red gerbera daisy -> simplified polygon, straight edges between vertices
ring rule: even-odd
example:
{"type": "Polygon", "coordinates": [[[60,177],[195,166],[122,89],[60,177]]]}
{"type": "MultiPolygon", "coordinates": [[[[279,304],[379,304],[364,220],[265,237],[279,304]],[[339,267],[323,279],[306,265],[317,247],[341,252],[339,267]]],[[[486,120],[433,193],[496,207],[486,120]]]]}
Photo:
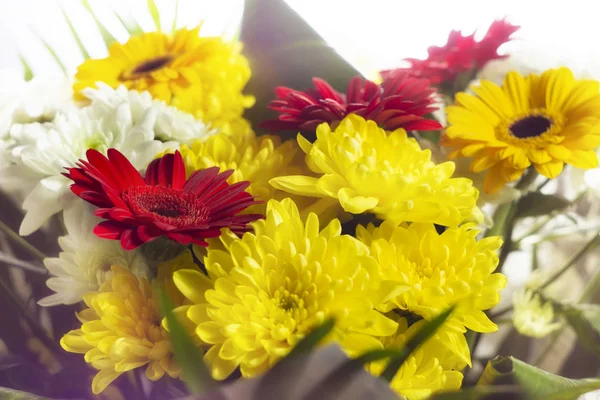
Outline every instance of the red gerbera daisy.
{"type": "Polygon", "coordinates": [[[150,163],[144,178],[120,152],[114,149],[109,149],[106,157],[92,148],[86,152],[87,160],[80,160],[77,168],[70,168],[64,175],[73,180],[71,189],[76,195],[99,208],[94,212],[97,216],[106,219],[95,227],[94,232],[99,237],[120,241],[123,248],[129,250],[162,236],[186,245],[192,243],[207,247],[206,238],[219,237],[221,228],[227,227],[238,235],[249,230],[248,223],[264,216],[257,214],[235,215],[257,202],[246,190],[250,182],[240,182],[230,186],[226,181],[233,171],[220,172],[218,166],[194,172],[186,181],[185,167],[180,153],[168,154],[150,163]]]}
{"type": "Polygon", "coordinates": [[[446,81],[454,80],[460,73],[482,69],[489,61],[508,57],[497,53],[499,47],[510,40],[510,36],[520,28],[503,19],[493,22],[483,38],[479,42],[475,41],[475,34],[464,36],[460,31],[452,30],[449,35],[447,44],[441,47],[433,46],[428,48],[428,58],[424,60],[410,58],[404,59],[410,63],[410,67],[384,71],[381,72],[382,76],[388,78],[400,72],[404,73],[408,72],[414,76],[429,79],[432,84],[440,84],[446,81]]]}
{"type": "Polygon", "coordinates": [[[264,122],[261,126],[274,131],[290,130],[314,132],[317,126],[324,122],[331,124],[339,122],[347,115],[353,113],[374,121],[381,127],[387,130],[402,128],[409,130],[437,130],[443,127],[436,121],[422,117],[438,108],[433,105],[435,90],[427,80],[408,76],[408,74],[395,74],[380,85],[360,77],[353,78],[349,83],[346,94],[339,93],[321,78],[313,78],[315,90],[300,91],[285,87],[278,87],[275,91],[278,98],[269,104],[269,108],[279,112],[278,119],[264,122]]]}

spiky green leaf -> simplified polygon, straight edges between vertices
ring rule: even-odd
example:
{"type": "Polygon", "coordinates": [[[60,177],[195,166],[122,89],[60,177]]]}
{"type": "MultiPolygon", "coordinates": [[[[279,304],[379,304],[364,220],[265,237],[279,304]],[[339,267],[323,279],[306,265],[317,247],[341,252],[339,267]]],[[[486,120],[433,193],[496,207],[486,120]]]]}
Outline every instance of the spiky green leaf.
{"type": "Polygon", "coordinates": [[[106,28],[100,21],[93,9],[87,0],[82,0],[82,4],[92,16],[94,20],[104,42],[107,48],[108,48],[110,44],[116,41],[114,37],[106,28]]]}
{"type": "Polygon", "coordinates": [[[62,5],[60,6],[62,14],[66,21],[70,31],[77,44],[80,51],[85,59],[89,59],[90,57],[82,41],[74,27],[63,6],[62,5]]]}
{"type": "Polygon", "coordinates": [[[62,71],[66,74],[67,70],[64,64],[54,49],[37,31],[33,30],[33,32],[38,38],[49,53],[58,65],[62,71]]]}
{"type": "Polygon", "coordinates": [[[24,71],[23,74],[23,78],[27,81],[31,80],[34,76],[34,75],[30,66],[26,60],[23,56],[24,55],[19,54],[19,58],[24,71]]]}
{"type": "Polygon", "coordinates": [[[147,0],[147,4],[148,10],[151,15],[155,25],[158,31],[162,31],[160,19],[160,14],[157,6],[154,0],[147,0]]]}

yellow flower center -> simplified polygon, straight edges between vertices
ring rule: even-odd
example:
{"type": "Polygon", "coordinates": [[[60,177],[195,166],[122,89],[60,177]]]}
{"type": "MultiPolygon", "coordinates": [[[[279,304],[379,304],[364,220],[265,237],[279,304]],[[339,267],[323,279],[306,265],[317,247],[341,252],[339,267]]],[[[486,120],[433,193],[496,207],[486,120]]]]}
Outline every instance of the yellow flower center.
{"type": "Polygon", "coordinates": [[[128,71],[123,72],[120,78],[121,81],[125,81],[140,78],[160,69],[166,66],[173,61],[175,57],[169,54],[160,56],[146,60],[136,66],[128,71]]]}
{"type": "Polygon", "coordinates": [[[544,109],[534,109],[516,116],[501,123],[497,129],[498,138],[503,141],[509,143],[522,147],[527,145],[533,147],[559,143],[564,138],[560,135],[563,129],[564,123],[564,116],[557,114],[552,114],[544,109]]]}

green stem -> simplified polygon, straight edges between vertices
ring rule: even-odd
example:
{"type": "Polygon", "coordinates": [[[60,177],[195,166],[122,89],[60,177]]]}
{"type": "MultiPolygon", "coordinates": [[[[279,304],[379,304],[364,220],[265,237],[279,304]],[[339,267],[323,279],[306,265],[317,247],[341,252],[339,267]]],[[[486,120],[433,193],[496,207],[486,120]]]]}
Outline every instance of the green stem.
{"type": "Polygon", "coordinates": [[[4,222],[0,221],[0,231],[6,234],[6,236],[16,244],[20,246],[25,250],[35,257],[42,261],[47,257],[46,255],[36,248],[15,232],[7,225],[4,222]]]}
{"type": "Polygon", "coordinates": [[[547,287],[555,281],[567,271],[571,266],[575,265],[580,258],[590,249],[595,245],[596,245],[600,236],[600,230],[594,234],[594,235],[575,255],[568,260],[566,264],[557,271],[542,284],[535,289],[538,290],[542,290],[547,287]]]}

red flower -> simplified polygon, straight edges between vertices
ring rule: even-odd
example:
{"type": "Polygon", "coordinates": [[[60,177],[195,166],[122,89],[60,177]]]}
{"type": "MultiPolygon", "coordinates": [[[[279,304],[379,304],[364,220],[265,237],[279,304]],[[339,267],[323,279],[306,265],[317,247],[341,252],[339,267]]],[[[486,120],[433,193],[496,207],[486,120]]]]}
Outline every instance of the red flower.
{"type": "Polygon", "coordinates": [[[506,58],[497,52],[499,47],[510,40],[510,36],[519,29],[519,26],[513,25],[503,19],[494,21],[483,38],[478,43],[474,38],[475,34],[464,36],[460,31],[452,30],[449,35],[447,44],[441,47],[433,46],[428,48],[428,58],[424,60],[410,58],[404,59],[410,63],[410,67],[391,70],[382,71],[382,76],[388,78],[400,72],[404,73],[408,72],[414,76],[429,79],[433,85],[455,79],[460,73],[480,69],[491,60],[506,58]]]}
{"type": "Polygon", "coordinates": [[[70,168],[64,175],[73,180],[71,189],[76,195],[99,208],[95,212],[96,216],[106,219],[94,228],[94,233],[99,237],[121,241],[122,248],[129,250],[162,236],[186,245],[191,243],[207,246],[206,238],[219,237],[221,228],[227,227],[238,235],[249,230],[248,223],[263,217],[257,214],[235,215],[258,201],[245,191],[250,182],[240,182],[230,186],[226,181],[233,171],[219,172],[219,167],[214,167],[194,172],[187,181],[184,163],[179,152],[168,154],[150,163],[144,178],[118,150],[108,149],[108,158],[95,150],[91,149],[86,152],[87,160],[80,160],[77,168],[70,168]]]}
{"type": "Polygon", "coordinates": [[[269,104],[269,108],[279,112],[278,119],[264,122],[261,126],[274,131],[289,130],[314,132],[317,126],[324,122],[331,124],[341,121],[347,115],[353,113],[374,121],[381,127],[387,130],[402,128],[409,130],[437,130],[443,127],[436,121],[425,118],[422,116],[438,109],[433,104],[435,100],[432,96],[435,92],[427,80],[411,77],[406,74],[395,74],[380,85],[360,77],[353,78],[349,83],[345,95],[336,91],[324,79],[312,78],[316,90],[300,91],[285,87],[278,87],[275,91],[278,98],[269,104]]]}

